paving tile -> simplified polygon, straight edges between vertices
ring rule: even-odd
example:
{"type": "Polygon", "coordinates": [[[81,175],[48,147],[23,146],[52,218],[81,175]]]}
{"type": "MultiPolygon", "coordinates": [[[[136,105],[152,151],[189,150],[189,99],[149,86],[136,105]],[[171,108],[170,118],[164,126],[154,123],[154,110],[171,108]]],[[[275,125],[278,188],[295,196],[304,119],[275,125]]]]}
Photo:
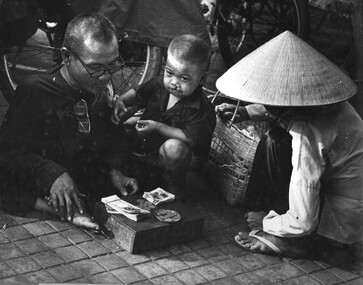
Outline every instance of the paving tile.
{"type": "Polygon", "coordinates": [[[47,250],[48,248],[45,244],[41,242],[38,239],[34,238],[30,238],[32,239],[28,239],[15,242],[15,245],[21,249],[24,252],[28,254],[31,254],[42,251],[47,250]]]}
{"type": "Polygon", "coordinates": [[[209,263],[203,258],[201,256],[194,252],[188,252],[177,256],[176,257],[177,259],[181,261],[187,265],[191,268],[207,264],[209,263]]]}
{"type": "Polygon", "coordinates": [[[90,280],[85,277],[82,277],[77,279],[71,280],[70,284],[71,283],[76,284],[89,284],[90,282],[90,280]]]}
{"type": "Polygon", "coordinates": [[[333,267],[327,270],[332,273],[341,279],[346,282],[351,280],[359,278],[359,275],[356,273],[351,272],[344,270],[341,269],[336,267],[333,267]]]}
{"type": "Polygon", "coordinates": [[[69,229],[73,229],[78,228],[72,224],[68,222],[63,222],[59,220],[47,220],[46,223],[47,223],[53,228],[57,231],[63,231],[69,229]]]}
{"type": "Polygon", "coordinates": [[[87,255],[78,248],[75,246],[65,246],[67,247],[63,247],[54,249],[54,250],[58,256],[62,258],[64,261],[69,262],[81,260],[87,258],[87,255]]]}
{"type": "Polygon", "coordinates": [[[276,272],[282,275],[287,279],[294,278],[300,276],[304,274],[305,273],[296,267],[288,263],[281,263],[276,265],[270,266],[271,270],[272,269],[276,272]]]}
{"type": "Polygon", "coordinates": [[[71,242],[69,241],[60,234],[58,233],[54,233],[56,234],[52,234],[36,237],[47,246],[50,248],[56,248],[63,247],[69,245],[71,245],[71,242]]]}
{"type": "Polygon", "coordinates": [[[2,211],[0,211],[0,228],[2,228],[6,225],[7,228],[18,225],[17,223],[11,215],[7,214],[2,211]]]}
{"type": "Polygon", "coordinates": [[[39,221],[35,223],[31,223],[23,225],[24,228],[28,231],[34,236],[39,236],[48,234],[56,232],[55,231],[55,229],[53,228],[48,224],[44,221],[39,221]]]}
{"type": "Polygon", "coordinates": [[[230,277],[226,277],[228,278],[224,278],[216,280],[212,282],[211,283],[211,284],[218,285],[239,285],[240,283],[236,280],[230,277]]]}
{"type": "Polygon", "coordinates": [[[79,244],[77,246],[90,257],[93,257],[105,254],[110,253],[110,251],[99,243],[95,241],[89,241],[91,242],[87,242],[79,244]]]}
{"type": "Polygon", "coordinates": [[[28,217],[14,216],[13,215],[13,219],[20,225],[23,225],[29,223],[35,222],[39,220],[39,218],[28,217]]]}
{"type": "Polygon", "coordinates": [[[229,260],[220,261],[214,264],[217,267],[223,271],[230,276],[231,276],[242,273],[247,271],[245,267],[243,267],[239,261],[235,259],[227,259],[229,260]]]}
{"type": "Polygon", "coordinates": [[[44,268],[46,268],[62,264],[65,262],[52,251],[48,250],[49,251],[43,251],[30,256],[31,258],[44,268]]]}
{"type": "Polygon", "coordinates": [[[22,226],[16,226],[12,227],[8,227],[4,232],[8,239],[14,241],[31,238],[34,237],[22,226]]]}
{"type": "Polygon", "coordinates": [[[301,270],[309,274],[316,271],[323,270],[323,267],[322,267],[317,263],[313,261],[309,260],[302,259],[300,260],[293,260],[292,263],[301,270]]]}
{"type": "Polygon", "coordinates": [[[105,269],[100,265],[96,262],[92,260],[88,259],[85,260],[77,261],[73,263],[72,262],[72,267],[73,267],[83,275],[81,276],[85,276],[100,273],[105,271],[105,269]]]}
{"type": "Polygon", "coordinates": [[[237,263],[238,262],[249,271],[261,268],[266,267],[266,264],[265,264],[259,259],[252,254],[249,254],[244,256],[236,258],[237,263]]]}
{"type": "Polygon", "coordinates": [[[178,260],[173,257],[168,257],[166,258],[155,260],[156,263],[164,268],[169,272],[173,273],[179,271],[187,269],[189,269],[189,267],[184,263],[178,260]]]}
{"type": "Polygon", "coordinates": [[[227,276],[225,272],[221,271],[220,269],[213,265],[212,265],[208,264],[210,265],[205,265],[194,269],[194,270],[209,281],[214,281],[212,280],[220,279],[227,276]]]}
{"type": "Polygon", "coordinates": [[[322,284],[311,277],[306,275],[302,276],[300,276],[292,279],[286,280],[278,284],[283,285],[299,285],[303,284],[314,285],[320,285],[322,284]]]}
{"type": "Polygon", "coordinates": [[[21,276],[15,275],[17,276],[7,277],[9,278],[0,279],[0,284],[23,284],[27,281],[21,276]]]}
{"type": "Polygon", "coordinates": [[[129,264],[127,263],[119,257],[113,254],[111,254],[107,255],[99,256],[93,259],[108,270],[111,270],[123,267],[129,266],[129,264]]]}
{"type": "Polygon", "coordinates": [[[211,243],[204,239],[200,239],[193,241],[186,243],[186,245],[190,248],[195,251],[196,250],[209,247],[211,246],[211,243]]]}
{"type": "Polygon", "coordinates": [[[164,275],[166,276],[163,276],[151,279],[152,283],[158,285],[162,285],[166,284],[171,285],[183,285],[183,283],[179,280],[173,276],[169,275],[164,275]]]}
{"type": "Polygon", "coordinates": [[[158,259],[170,256],[171,254],[172,253],[164,248],[161,248],[159,249],[152,250],[145,252],[146,256],[147,256],[152,260],[158,259]]]}
{"type": "Polygon", "coordinates": [[[287,279],[287,278],[278,272],[275,271],[271,268],[266,267],[254,271],[253,273],[260,278],[260,279],[265,280],[271,283],[279,283],[287,279]]]}
{"type": "Polygon", "coordinates": [[[10,241],[9,240],[6,236],[2,230],[0,232],[0,244],[6,243],[10,241]]]}
{"type": "Polygon", "coordinates": [[[73,229],[67,230],[62,232],[62,235],[72,243],[76,244],[85,242],[90,241],[94,240],[93,239],[90,234],[87,233],[83,230],[79,228],[75,228],[77,229],[73,229]]]}
{"type": "Polygon", "coordinates": [[[39,270],[42,268],[31,259],[32,258],[26,257],[22,257],[20,258],[14,259],[6,261],[7,265],[8,265],[15,270],[17,274],[21,274],[39,270]]]}
{"type": "Polygon", "coordinates": [[[174,276],[186,284],[190,285],[197,284],[202,284],[207,282],[209,281],[192,269],[189,270],[187,270],[175,273],[174,276]]]}
{"type": "Polygon", "coordinates": [[[64,264],[66,265],[55,266],[57,267],[48,268],[47,271],[48,272],[59,282],[65,282],[76,279],[82,277],[82,273],[70,265],[68,264],[64,264]]]}
{"type": "Polygon", "coordinates": [[[348,285],[362,285],[363,283],[363,277],[361,277],[358,279],[352,280],[346,283],[348,285]]]}
{"type": "Polygon", "coordinates": [[[14,258],[20,257],[25,255],[21,250],[17,248],[14,244],[10,243],[5,243],[7,244],[0,244],[0,251],[1,253],[0,258],[4,260],[8,260],[14,258]]]}
{"type": "MultiPolygon", "coordinates": [[[[283,258],[276,256],[269,255],[257,253],[254,253],[254,256],[263,262],[264,264],[269,265],[279,264],[282,263],[287,262],[290,260],[287,258],[283,258]]],[[[242,251],[248,254],[248,252],[244,250],[242,251]]]]}
{"type": "Polygon", "coordinates": [[[342,282],[342,279],[339,278],[330,272],[326,270],[322,271],[320,271],[312,273],[311,275],[313,278],[326,285],[330,285],[337,284],[342,282]]]}
{"type": "Polygon", "coordinates": [[[149,280],[142,280],[144,281],[139,281],[135,283],[132,284],[134,285],[154,285],[154,283],[153,283],[149,280]]]}
{"type": "Polygon", "coordinates": [[[44,270],[40,270],[42,271],[38,271],[29,273],[22,275],[22,279],[23,277],[27,282],[32,283],[53,283],[58,281],[50,274],[46,271],[44,270]]]}
{"type": "Polygon", "coordinates": [[[240,248],[237,244],[233,243],[227,243],[219,246],[218,245],[218,249],[222,252],[229,257],[235,257],[245,255],[248,253],[240,248]]]}
{"type": "Polygon", "coordinates": [[[236,276],[233,279],[243,285],[246,284],[252,284],[261,285],[270,284],[270,283],[264,280],[259,278],[258,276],[251,272],[246,272],[248,273],[243,273],[236,276]]]}
{"type": "Polygon", "coordinates": [[[169,251],[173,254],[178,254],[187,252],[191,250],[191,249],[184,244],[177,244],[175,245],[169,246],[165,248],[165,249],[169,251]]]}
{"type": "Polygon", "coordinates": [[[146,277],[132,267],[124,267],[126,268],[122,268],[115,270],[111,271],[111,272],[115,277],[119,279],[123,282],[128,284],[129,283],[134,283],[140,281],[142,281],[146,279],[146,277]]]}
{"type": "Polygon", "coordinates": [[[16,273],[13,269],[3,262],[0,262],[0,279],[16,275],[16,273]]]}
{"type": "Polygon", "coordinates": [[[220,230],[215,232],[210,232],[206,235],[203,236],[204,239],[208,241],[212,245],[217,246],[221,244],[230,242],[231,241],[231,237],[227,236],[220,230]]]}
{"type": "Polygon", "coordinates": [[[145,276],[150,279],[156,277],[164,275],[168,273],[167,271],[154,262],[147,262],[135,266],[135,270],[136,269],[145,276]]]}
{"type": "Polygon", "coordinates": [[[205,259],[206,259],[211,262],[215,262],[229,258],[226,255],[217,248],[215,247],[208,247],[210,248],[206,248],[198,250],[196,252],[205,259]]]}
{"type": "Polygon", "coordinates": [[[120,257],[127,262],[127,263],[132,265],[145,262],[150,261],[150,258],[142,254],[132,254],[126,251],[121,251],[123,252],[119,252],[115,254],[120,257]]]}
{"type": "Polygon", "coordinates": [[[109,239],[102,239],[98,241],[100,243],[110,251],[114,253],[122,251],[124,251],[124,250],[115,240],[109,239]]]}
{"type": "Polygon", "coordinates": [[[88,277],[88,279],[93,282],[91,283],[106,284],[121,284],[120,280],[115,277],[114,275],[109,272],[104,272],[94,275],[88,277]]]}

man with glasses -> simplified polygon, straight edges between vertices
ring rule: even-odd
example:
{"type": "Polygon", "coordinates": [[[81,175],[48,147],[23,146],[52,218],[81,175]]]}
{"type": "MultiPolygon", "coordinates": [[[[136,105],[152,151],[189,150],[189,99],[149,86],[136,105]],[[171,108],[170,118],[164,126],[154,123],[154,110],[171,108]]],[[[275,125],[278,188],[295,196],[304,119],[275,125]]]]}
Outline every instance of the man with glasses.
{"type": "Polygon", "coordinates": [[[35,208],[50,211],[75,224],[98,230],[98,226],[86,212],[91,206],[103,196],[113,194],[129,195],[138,192],[138,186],[135,179],[125,176],[122,168],[125,163],[127,151],[122,129],[112,124],[110,120],[114,98],[111,81],[112,75],[123,67],[123,62],[118,52],[118,42],[113,24],[106,18],[97,14],[76,16],[68,25],[61,51],[63,62],[59,69],[51,74],[31,77],[21,86],[16,91],[0,131],[0,159],[1,179],[6,184],[0,191],[1,206],[13,212],[23,214],[35,208]]]}

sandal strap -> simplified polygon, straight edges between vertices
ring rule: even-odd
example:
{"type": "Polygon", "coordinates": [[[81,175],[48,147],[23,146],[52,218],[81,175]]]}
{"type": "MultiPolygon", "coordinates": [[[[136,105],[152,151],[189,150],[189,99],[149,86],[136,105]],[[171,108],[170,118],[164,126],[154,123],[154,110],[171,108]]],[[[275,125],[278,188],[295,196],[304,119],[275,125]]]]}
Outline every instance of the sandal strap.
{"type": "Polygon", "coordinates": [[[265,244],[269,247],[275,252],[278,254],[283,254],[283,251],[270,241],[265,238],[262,237],[257,235],[258,232],[261,232],[261,230],[254,230],[249,233],[249,236],[255,238],[259,240],[265,244]]]}

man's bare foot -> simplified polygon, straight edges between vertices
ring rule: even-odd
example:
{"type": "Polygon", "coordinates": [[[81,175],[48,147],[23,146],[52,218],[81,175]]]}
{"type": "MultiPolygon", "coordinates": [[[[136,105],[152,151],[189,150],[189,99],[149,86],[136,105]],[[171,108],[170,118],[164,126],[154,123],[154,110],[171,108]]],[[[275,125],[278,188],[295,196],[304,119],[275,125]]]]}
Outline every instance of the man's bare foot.
{"type": "MultiPolygon", "coordinates": [[[[77,226],[97,231],[99,230],[99,225],[95,222],[93,218],[87,214],[80,214],[78,211],[74,210],[74,213],[73,220],[68,221],[77,226]]],[[[51,206],[44,200],[40,198],[37,198],[34,208],[37,210],[42,211],[53,214],[59,216],[60,214],[51,206]]]]}
{"type": "Polygon", "coordinates": [[[251,231],[256,230],[261,230],[263,229],[262,222],[267,213],[263,211],[256,212],[250,211],[246,213],[244,217],[246,218],[248,225],[251,231]]]}

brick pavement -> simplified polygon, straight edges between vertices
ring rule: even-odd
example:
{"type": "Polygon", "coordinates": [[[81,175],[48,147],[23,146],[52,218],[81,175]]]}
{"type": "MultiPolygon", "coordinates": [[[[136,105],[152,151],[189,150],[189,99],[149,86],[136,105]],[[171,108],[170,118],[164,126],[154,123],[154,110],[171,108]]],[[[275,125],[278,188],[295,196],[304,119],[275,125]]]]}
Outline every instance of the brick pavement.
{"type": "MultiPolygon", "coordinates": [[[[281,258],[252,253],[239,248],[234,241],[234,235],[239,231],[249,231],[243,217],[244,209],[226,206],[218,194],[212,191],[208,198],[191,204],[206,216],[202,237],[197,240],[137,254],[131,254],[124,250],[117,242],[76,227],[71,224],[62,222],[50,215],[38,212],[34,212],[25,217],[13,216],[0,211],[0,284],[19,283],[59,283],[144,284],[327,284],[363,284],[363,260],[357,261],[350,265],[348,269],[342,269],[317,260],[281,258]]],[[[191,187],[208,188],[207,182],[192,176],[188,178],[191,187]]],[[[6,103],[1,97],[0,108],[6,109],[6,103]]]]}

